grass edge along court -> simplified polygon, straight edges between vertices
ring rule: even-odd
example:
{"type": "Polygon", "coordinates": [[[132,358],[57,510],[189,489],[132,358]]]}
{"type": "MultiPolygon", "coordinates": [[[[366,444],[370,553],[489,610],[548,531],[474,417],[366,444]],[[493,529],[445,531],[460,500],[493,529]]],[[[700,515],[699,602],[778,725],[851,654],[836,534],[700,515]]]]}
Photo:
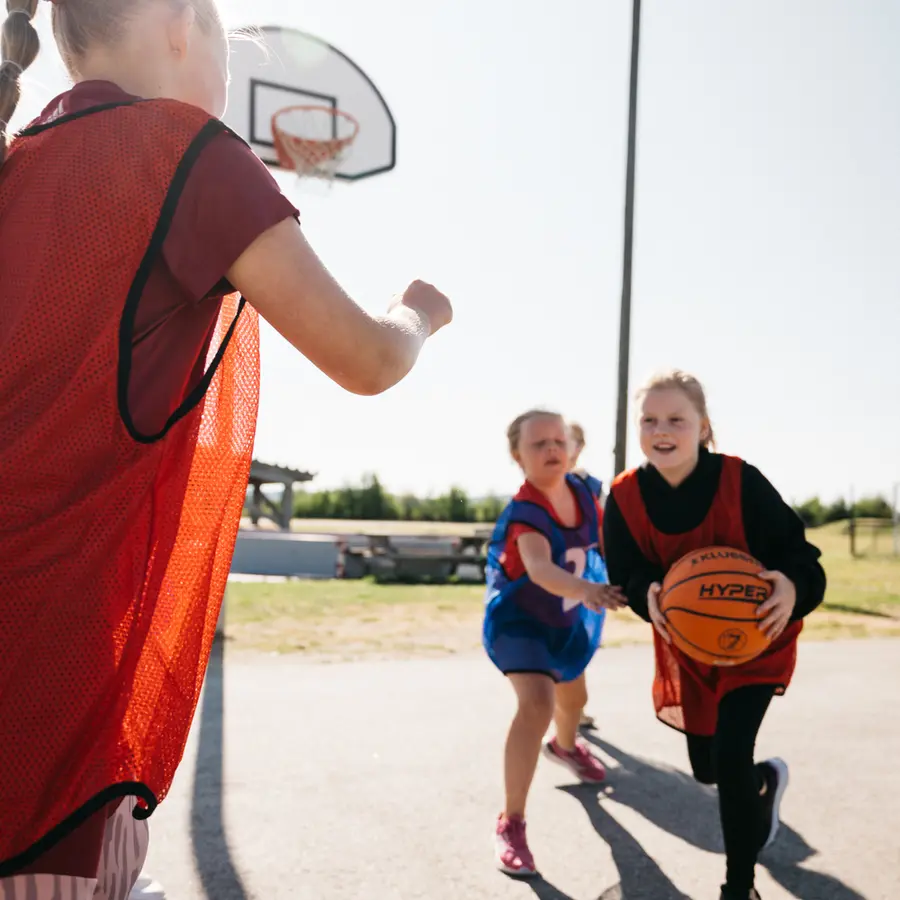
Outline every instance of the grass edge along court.
{"type": "MultiPolygon", "coordinates": [[[[300,654],[314,662],[456,654],[475,651],[479,648],[484,585],[381,585],[368,580],[294,580],[229,582],[225,628],[228,645],[233,650],[300,654]]],[[[802,640],[827,640],[843,638],[900,637],[900,557],[893,556],[890,530],[864,532],[858,541],[858,558],[851,557],[846,522],[809,530],[810,540],[821,548],[829,583],[824,605],[808,618],[802,640]]],[[[650,642],[651,628],[629,611],[609,615],[604,640],[605,647],[650,642]]],[[[439,523],[391,523],[402,534],[442,533],[439,523]]],[[[307,521],[294,525],[295,530],[319,530],[326,523],[307,521]]],[[[340,523],[347,533],[371,523],[340,523]]]]}

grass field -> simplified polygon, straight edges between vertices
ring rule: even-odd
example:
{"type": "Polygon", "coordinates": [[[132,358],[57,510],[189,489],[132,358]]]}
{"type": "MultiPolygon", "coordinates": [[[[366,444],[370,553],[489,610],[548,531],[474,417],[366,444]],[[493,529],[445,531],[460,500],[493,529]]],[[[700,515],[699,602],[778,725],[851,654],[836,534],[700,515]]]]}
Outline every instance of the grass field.
{"type": "MultiPolygon", "coordinates": [[[[369,521],[330,519],[293,519],[291,525],[291,530],[296,533],[309,534],[349,535],[356,534],[374,534],[392,536],[439,537],[466,537],[490,531],[492,526],[486,523],[425,522],[392,520],[388,521],[369,521]]],[[[261,520],[257,527],[264,530],[277,530],[277,525],[269,520],[261,520]]],[[[243,518],[241,527],[252,527],[251,519],[243,518]]]]}
{"type": "MultiPolygon", "coordinates": [[[[315,661],[448,654],[471,651],[479,648],[484,586],[458,585],[433,586],[377,585],[368,581],[296,581],[230,582],[225,633],[235,649],[304,654],[315,661]]],[[[892,556],[890,535],[864,530],[857,542],[862,558],[852,559],[845,527],[839,523],[811,531],[809,538],[821,548],[830,585],[824,606],[809,618],[803,639],[831,639],[839,637],[900,636],[900,558],[892,556]]],[[[607,647],[650,640],[649,627],[628,611],[609,616],[605,640],[607,647]]],[[[405,533],[426,534],[419,523],[391,523],[383,526],[411,525],[405,533]]],[[[446,527],[422,523],[437,533],[448,534],[446,527]]],[[[359,523],[343,523],[346,532],[359,531],[359,523]]],[[[323,530],[320,522],[309,530],[323,530]]]]}

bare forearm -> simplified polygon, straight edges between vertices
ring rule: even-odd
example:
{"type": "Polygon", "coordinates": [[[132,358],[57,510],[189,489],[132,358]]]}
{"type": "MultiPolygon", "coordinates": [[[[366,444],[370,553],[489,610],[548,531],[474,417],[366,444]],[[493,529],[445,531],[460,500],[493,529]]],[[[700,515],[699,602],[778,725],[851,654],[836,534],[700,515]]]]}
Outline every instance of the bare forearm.
{"type": "Polygon", "coordinates": [[[552,594],[557,596],[569,598],[573,600],[583,601],[587,593],[587,582],[560,568],[548,560],[530,564],[527,569],[528,575],[532,582],[552,594]]]}
{"type": "Polygon", "coordinates": [[[370,368],[372,375],[369,390],[360,392],[376,394],[385,391],[399,382],[412,370],[431,330],[427,317],[418,311],[405,307],[397,307],[390,314],[370,319],[367,330],[369,334],[365,341],[373,358],[370,368]]]}
{"type": "Polygon", "coordinates": [[[404,378],[413,367],[426,339],[452,319],[449,301],[432,286],[418,280],[409,285],[386,316],[371,317],[342,289],[311,249],[295,221],[286,219],[260,236],[233,265],[226,276],[268,322],[317,367],[349,392],[366,395],[380,394],[404,378]]]}

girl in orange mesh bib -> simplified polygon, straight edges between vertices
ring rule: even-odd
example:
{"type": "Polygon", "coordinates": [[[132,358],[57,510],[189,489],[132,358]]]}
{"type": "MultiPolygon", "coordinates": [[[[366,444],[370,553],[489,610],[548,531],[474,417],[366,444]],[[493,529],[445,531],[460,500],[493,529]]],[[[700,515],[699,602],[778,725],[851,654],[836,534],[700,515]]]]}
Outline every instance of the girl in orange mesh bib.
{"type": "Polygon", "coordinates": [[[369,317],[335,283],[304,239],[295,209],[251,150],[224,126],[229,45],[213,0],[55,0],[52,10],[53,35],[75,85],[15,136],[7,128],[19,99],[21,75],[37,56],[36,0],[7,0],[0,77],[0,474],[17,492],[0,506],[0,721],[16,725],[0,746],[0,893],[6,898],[125,899],[138,875],[147,846],[146,819],[166,795],[183,753],[213,639],[246,489],[255,429],[259,379],[257,312],[337,384],[358,394],[379,394],[408,374],[426,338],[451,321],[450,302],[432,286],[415,281],[381,318],[369,317]]]}

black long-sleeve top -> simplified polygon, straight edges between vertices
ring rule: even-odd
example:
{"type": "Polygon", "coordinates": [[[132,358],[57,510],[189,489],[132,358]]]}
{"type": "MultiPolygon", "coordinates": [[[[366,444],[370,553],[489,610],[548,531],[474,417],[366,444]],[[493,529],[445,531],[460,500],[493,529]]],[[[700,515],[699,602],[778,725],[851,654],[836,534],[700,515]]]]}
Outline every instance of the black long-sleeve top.
{"type": "MultiPolygon", "coordinates": [[[[749,552],[771,571],[780,571],[795,584],[796,604],[792,618],[798,621],[819,606],[824,598],[827,577],[819,561],[821,554],[819,549],[807,541],[803,522],[756,467],[743,462],[741,474],[741,490],[744,526],[749,552]]],[[[638,470],[638,482],[647,513],[654,527],[665,534],[685,533],[699,526],[710,510],[719,485],[723,456],[703,449],[696,469],[678,487],[672,487],[651,464],[647,464],[638,470]]],[[[605,506],[603,530],[604,548],[610,583],[622,587],[632,609],[648,622],[647,593],[652,582],[662,583],[665,571],[644,556],[629,529],[611,491],[605,506]]]]}

